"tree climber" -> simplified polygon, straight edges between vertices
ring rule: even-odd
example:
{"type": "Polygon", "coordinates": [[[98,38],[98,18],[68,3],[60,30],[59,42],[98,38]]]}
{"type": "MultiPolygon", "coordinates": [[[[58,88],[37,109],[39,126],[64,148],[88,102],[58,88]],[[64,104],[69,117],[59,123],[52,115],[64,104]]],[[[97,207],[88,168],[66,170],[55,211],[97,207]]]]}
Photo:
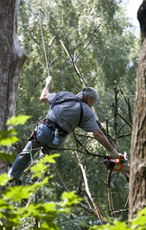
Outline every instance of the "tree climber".
{"type": "Polygon", "coordinates": [[[105,135],[100,129],[97,124],[95,116],[91,108],[98,99],[98,94],[96,90],[91,87],[86,87],[79,95],[75,95],[66,91],[65,92],[51,93],[49,91],[51,87],[52,83],[52,78],[50,75],[46,80],[46,84],[41,94],[40,99],[42,102],[50,104],[50,109],[45,119],[39,122],[27,144],[23,150],[18,155],[9,171],[8,176],[14,179],[18,179],[22,173],[28,166],[31,158],[30,153],[31,150],[32,157],[38,150],[38,146],[40,147],[47,148],[47,152],[51,153],[52,152],[57,149],[60,149],[62,145],[65,141],[68,135],[68,134],[72,133],[75,128],[78,127],[88,132],[93,132],[95,139],[109,151],[111,158],[120,158],[120,154],[113,147],[109,142],[105,135]]]}

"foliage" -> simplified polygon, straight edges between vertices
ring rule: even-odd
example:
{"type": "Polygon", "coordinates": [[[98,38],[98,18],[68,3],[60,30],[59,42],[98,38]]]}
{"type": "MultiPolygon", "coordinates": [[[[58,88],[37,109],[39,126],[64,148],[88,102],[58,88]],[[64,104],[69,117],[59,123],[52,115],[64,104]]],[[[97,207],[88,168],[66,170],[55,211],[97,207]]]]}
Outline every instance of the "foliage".
{"type": "MultiPolygon", "coordinates": [[[[20,0],[18,28],[18,39],[20,44],[28,54],[29,58],[25,64],[22,72],[19,86],[17,102],[16,115],[23,114],[31,115],[31,117],[25,126],[17,126],[15,136],[20,138],[19,142],[15,143],[10,150],[3,150],[0,160],[4,156],[11,162],[13,162],[13,158],[21,151],[25,144],[29,135],[26,126],[33,130],[39,120],[45,117],[49,107],[43,106],[39,100],[39,96],[43,87],[48,74],[52,75],[54,83],[52,89],[53,92],[68,90],[73,93],[80,91],[83,87],[77,75],[60,42],[62,40],[76,64],[86,85],[93,86],[98,90],[100,96],[100,100],[95,107],[100,121],[104,127],[106,127],[105,120],[108,115],[109,121],[109,132],[114,138],[114,111],[112,107],[114,100],[113,86],[121,87],[127,99],[128,97],[132,108],[133,108],[135,89],[135,82],[137,62],[140,44],[140,40],[135,38],[132,32],[132,27],[125,15],[124,10],[121,4],[121,0],[90,1],[70,0],[63,0],[55,1],[41,0],[37,1],[20,0]],[[47,68],[41,32],[40,21],[43,33],[49,72],[47,68]]],[[[66,150],[60,151],[60,157],[56,158],[56,165],[65,183],[70,190],[74,190],[80,197],[84,198],[85,194],[83,179],[80,171],[74,151],[67,149],[76,148],[76,144],[73,136],[71,135],[66,142],[64,146],[66,150]]],[[[105,184],[107,172],[101,159],[89,156],[80,154],[83,163],[86,167],[90,190],[98,204],[101,212],[103,216],[110,216],[107,195],[107,189],[105,184]]],[[[97,224],[96,218],[78,207],[73,210],[74,214],[65,215],[60,213],[57,218],[58,223],[64,223],[67,229],[77,229],[76,222],[81,230],[92,224],[97,224]]],[[[113,173],[111,182],[115,209],[123,208],[128,192],[128,184],[123,174],[113,173]]],[[[49,183],[45,184],[45,191],[44,198],[46,202],[48,197],[55,202],[59,200],[63,190],[55,176],[51,167],[47,164],[47,177],[49,174],[49,183]]],[[[104,149],[94,141],[92,137],[87,140],[86,134],[77,128],[76,133],[82,136],[77,137],[82,143],[86,143],[86,148],[93,153],[106,154],[104,149]]],[[[130,158],[130,136],[119,139],[117,143],[120,152],[127,151],[130,158]]],[[[129,123],[128,109],[125,104],[123,96],[119,96],[119,112],[129,123]]],[[[125,125],[124,121],[118,117],[118,129],[119,135],[131,133],[131,128],[125,125]]],[[[117,216],[122,219],[127,219],[127,213],[121,213],[117,216]]],[[[46,166],[44,165],[44,171],[46,166]]]]}
{"type": "Polygon", "coordinates": [[[29,119],[29,116],[20,115],[17,117],[11,117],[11,119],[7,121],[7,125],[13,125],[9,127],[8,131],[1,131],[0,129],[0,146],[10,146],[11,144],[15,144],[18,140],[18,138],[16,136],[17,133],[16,130],[13,129],[13,126],[16,126],[20,124],[24,124],[26,121],[27,120],[29,119]]]}
{"type": "Polygon", "coordinates": [[[100,227],[98,226],[92,226],[92,227],[88,229],[91,230],[118,230],[116,229],[123,230],[131,230],[129,229],[134,230],[132,229],[138,230],[142,230],[146,229],[146,208],[143,209],[138,212],[138,213],[137,217],[135,219],[131,220],[130,220],[128,224],[125,222],[121,222],[118,220],[113,221],[115,222],[111,222],[111,224],[107,224],[100,227]]]}
{"type": "MultiPolygon", "coordinates": [[[[76,195],[74,191],[68,192],[64,192],[61,196],[61,201],[49,201],[51,202],[40,200],[36,201],[34,198],[35,193],[39,195],[39,191],[42,187],[47,185],[52,176],[46,176],[44,180],[43,177],[44,173],[48,172],[48,168],[51,163],[55,163],[55,158],[59,156],[59,154],[55,154],[50,156],[47,155],[33,166],[31,167],[32,175],[31,177],[32,179],[37,176],[40,179],[32,185],[27,184],[23,185],[17,185],[13,186],[13,182],[10,182],[10,178],[7,178],[7,174],[2,174],[0,177],[1,190],[3,191],[0,198],[0,220],[1,229],[11,229],[15,226],[16,229],[37,229],[36,223],[41,222],[41,229],[51,229],[53,230],[62,229],[62,221],[67,220],[64,224],[68,229],[90,229],[88,230],[99,229],[107,230],[118,229],[126,230],[135,229],[141,230],[145,229],[146,223],[146,208],[140,211],[135,219],[131,220],[128,226],[125,222],[121,222],[118,220],[116,220],[110,224],[99,226],[91,224],[91,217],[90,220],[90,225],[84,216],[78,217],[72,213],[73,206],[77,204],[81,199],[76,195]],[[26,201],[25,206],[23,205],[23,201],[26,201]],[[28,218],[32,219],[29,224],[28,218]],[[26,223],[27,228],[25,228],[25,221],[26,223]]],[[[12,124],[14,121],[14,125],[19,124],[23,124],[28,117],[19,116],[10,120],[7,124],[12,124]]]]}
{"type": "MultiPolygon", "coordinates": [[[[78,202],[78,197],[72,192],[65,194],[62,195],[62,201],[58,202],[49,202],[41,203],[43,202],[35,203],[32,200],[30,204],[28,203],[25,207],[21,207],[20,202],[24,199],[29,199],[30,195],[33,194],[37,193],[38,189],[42,186],[49,182],[47,176],[43,181],[35,183],[36,184],[26,186],[22,185],[13,187],[9,187],[3,194],[1,199],[0,200],[0,218],[2,218],[2,226],[6,228],[6,229],[10,228],[14,226],[19,226],[24,222],[25,218],[30,217],[31,215],[32,221],[34,218],[40,220],[42,224],[40,229],[59,229],[59,228],[55,223],[55,219],[57,215],[61,213],[65,213],[67,214],[71,212],[71,208],[73,204],[77,204],[78,202]],[[17,201],[17,207],[15,207],[16,203],[17,201]]],[[[7,177],[3,175],[1,176],[0,177],[0,181],[2,185],[7,178],[7,177]]],[[[48,158],[47,161],[44,161],[45,163],[48,162],[48,158]]],[[[35,230],[35,227],[31,228],[35,230]]],[[[41,172],[40,170],[40,174],[41,176],[41,172]]]]}
{"type": "Polygon", "coordinates": [[[10,148],[10,146],[16,144],[17,141],[18,143],[19,138],[17,136],[17,132],[15,128],[14,127],[19,125],[23,125],[30,117],[31,116],[22,115],[20,115],[16,117],[15,116],[11,117],[12,118],[7,121],[8,130],[6,131],[1,131],[0,129],[0,147],[1,145],[0,154],[0,158],[1,162],[3,160],[13,161],[14,160],[13,155],[13,149],[10,148]],[[9,146],[9,148],[6,147],[9,146]]]}
{"type": "MultiPolygon", "coordinates": [[[[44,174],[47,170],[48,163],[55,163],[54,158],[59,156],[56,153],[55,155],[47,156],[47,155],[42,159],[37,164],[32,167],[32,172],[34,172],[32,179],[37,176],[40,180],[30,186],[29,184],[16,186],[15,187],[11,186],[10,178],[8,178],[6,174],[1,174],[0,179],[1,189],[3,192],[0,199],[0,220],[1,218],[0,224],[2,227],[2,229],[10,229],[14,227],[14,226],[18,228],[25,222],[25,219],[31,216],[31,219],[39,219],[41,222],[41,229],[50,229],[54,230],[59,229],[55,222],[55,218],[61,213],[69,214],[71,211],[72,205],[77,204],[81,199],[77,197],[77,196],[73,191],[69,193],[64,192],[62,195],[62,201],[56,202],[35,202],[31,197],[32,195],[37,193],[40,188],[48,183],[50,177],[46,177],[42,180],[44,174]],[[23,200],[27,200],[27,204],[23,208],[22,203],[23,200]]],[[[14,117],[6,123],[15,125],[22,124],[29,118],[25,116],[20,116],[18,117],[14,117]]],[[[1,143],[9,144],[9,142],[13,143],[13,135],[7,141],[3,142],[2,136],[1,139],[1,143]]],[[[36,229],[35,226],[32,226],[31,229],[36,229]]]]}

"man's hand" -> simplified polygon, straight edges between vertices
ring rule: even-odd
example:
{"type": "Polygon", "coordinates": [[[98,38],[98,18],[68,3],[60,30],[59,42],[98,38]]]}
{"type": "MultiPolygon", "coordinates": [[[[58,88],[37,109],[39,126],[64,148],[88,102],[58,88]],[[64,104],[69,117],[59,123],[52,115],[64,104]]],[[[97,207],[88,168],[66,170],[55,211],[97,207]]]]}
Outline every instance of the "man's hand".
{"type": "Polygon", "coordinates": [[[46,79],[46,85],[51,86],[53,83],[52,76],[48,76],[46,79]]]}
{"type": "Polygon", "coordinates": [[[120,159],[120,160],[121,163],[125,163],[127,160],[127,158],[125,154],[124,155],[120,153],[119,154],[115,148],[111,153],[110,151],[110,157],[113,159],[120,159]]]}
{"type": "Polygon", "coordinates": [[[51,90],[51,86],[53,82],[51,75],[50,77],[49,75],[46,79],[46,84],[44,88],[41,93],[40,100],[41,101],[46,103],[47,101],[48,103],[48,95],[50,88],[51,90]]]}
{"type": "Polygon", "coordinates": [[[113,159],[120,159],[120,156],[116,149],[114,149],[114,150],[110,152],[110,157],[113,159]]]}

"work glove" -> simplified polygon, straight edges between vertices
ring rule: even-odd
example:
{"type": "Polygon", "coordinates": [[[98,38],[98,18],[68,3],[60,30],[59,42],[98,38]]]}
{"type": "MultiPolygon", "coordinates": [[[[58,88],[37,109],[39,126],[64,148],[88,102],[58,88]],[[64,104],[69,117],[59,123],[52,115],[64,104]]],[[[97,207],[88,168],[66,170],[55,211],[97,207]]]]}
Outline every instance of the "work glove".
{"type": "Polygon", "coordinates": [[[110,157],[113,159],[120,159],[120,156],[116,149],[114,149],[114,150],[110,152],[110,157]]]}
{"type": "Polygon", "coordinates": [[[111,153],[110,151],[110,157],[113,159],[120,159],[120,162],[123,163],[127,161],[127,158],[125,154],[124,155],[120,153],[119,154],[115,148],[111,153]]]}
{"type": "Polygon", "coordinates": [[[46,84],[50,86],[53,84],[52,76],[48,76],[46,79],[46,84]]]}

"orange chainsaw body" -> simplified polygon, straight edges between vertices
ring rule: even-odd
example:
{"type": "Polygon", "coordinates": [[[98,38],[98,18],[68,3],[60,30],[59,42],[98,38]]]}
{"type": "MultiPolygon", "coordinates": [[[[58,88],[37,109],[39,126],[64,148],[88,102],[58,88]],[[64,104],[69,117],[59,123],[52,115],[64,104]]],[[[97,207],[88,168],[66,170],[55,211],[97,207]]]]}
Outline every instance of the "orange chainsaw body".
{"type": "Polygon", "coordinates": [[[120,159],[112,159],[109,157],[105,158],[104,162],[105,166],[108,170],[111,170],[121,172],[124,170],[125,165],[123,163],[124,157],[121,153],[120,155],[120,159]]]}

